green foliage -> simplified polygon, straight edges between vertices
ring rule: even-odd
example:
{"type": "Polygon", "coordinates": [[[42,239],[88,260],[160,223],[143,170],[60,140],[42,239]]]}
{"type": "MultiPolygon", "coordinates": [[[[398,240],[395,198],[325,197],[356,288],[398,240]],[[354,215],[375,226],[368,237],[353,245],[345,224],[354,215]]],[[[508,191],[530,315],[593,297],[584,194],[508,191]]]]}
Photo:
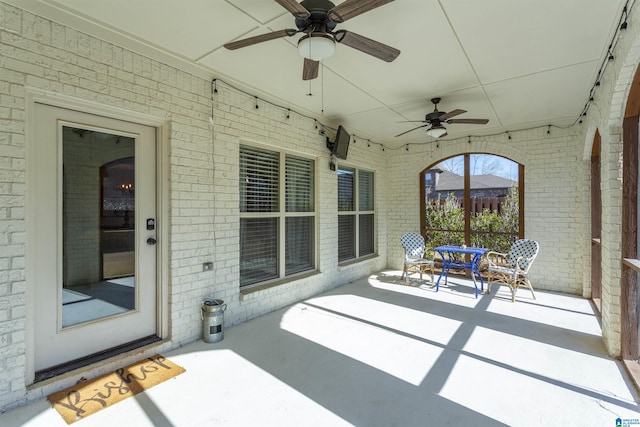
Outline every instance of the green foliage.
{"type": "Polygon", "coordinates": [[[426,223],[428,229],[435,229],[444,231],[428,231],[426,238],[430,246],[435,247],[445,245],[459,245],[464,244],[464,213],[463,209],[459,207],[459,201],[452,192],[446,199],[442,200],[438,199],[433,203],[427,203],[426,212],[426,223]],[[453,230],[460,231],[458,232],[451,232],[453,230]]]}
{"type": "MultiPolygon", "coordinates": [[[[476,247],[483,247],[500,252],[508,252],[511,245],[517,237],[519,220],[519,201],[518,188],[515,184],[510,190],[501,207],[501,213],[486,209],[481,213],[471,217],[471,241],[468,245],[476,247]]],[[[464,245],[464,210],[453,193],[444,200],[438,200],[433,203],[427,203],[425,215],[427,230],[426,238],[429,246],[434,247],[445,245],[464,245]]]]}

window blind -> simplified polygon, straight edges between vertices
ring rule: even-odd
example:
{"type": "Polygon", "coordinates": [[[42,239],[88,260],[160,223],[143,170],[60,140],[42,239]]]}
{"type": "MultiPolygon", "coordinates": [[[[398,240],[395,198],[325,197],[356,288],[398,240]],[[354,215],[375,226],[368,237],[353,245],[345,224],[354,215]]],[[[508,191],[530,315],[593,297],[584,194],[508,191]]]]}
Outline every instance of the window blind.
{"type": "Polygon", "coordinates": [[[315,161],[292,155],[241,144],[239,156],[240,170],[239,174],[240,210],[240,287],[245,286],[279,278],[315,268],[315,161]]]}
{"type": "Polygon", "coordinates": [[[287,155],[285,162],[285,203],[287,212],[312,212],[314,209],[314,162],[313,160],[287,155]]]}
{"type": "Polygon", "coordinates": [[[340,167],[338,170],[338,211],[354,211],[355,206],[354,202],[355,180],[355,170],[353,169],[340,167]]]}
{"type": "Polygon", "coordinates": [[[279,212],[279,153],[248,146],[241,146],[240,155],[240,212],[279,212]]]}
{"type": "Polygon", "coordinates": [[[285,268],[285,274],[288,275],[307,270],[313,268],[313,241],[314,217],[288,217],[286,221],[285,254],[286,259],[285,268]]]}
{"type": "Polygon", "coordinates": [[[278,277],[278,218],[240,218],[240,286],[243,286],[278,277]]]}
{"type": "Polygon", "coordinates": [[[359,256],[369,255],[374,253],[374,214],[361,214],[358,219],[359,221],[359,256]]]}
{"type": "Polygon", "coordinates": [[[343,261],[354,258],[356,257],[355,246],[355,215],[338,215],[338,261],[343,261]]]}
{"type": "Polygon", "coordinates": [[[358,194],[359,198],[359,211],[374,211],[374,176],[373,172],[365,171],[360,170],[358,175],[359,181],[359,190],[358,194]]]}

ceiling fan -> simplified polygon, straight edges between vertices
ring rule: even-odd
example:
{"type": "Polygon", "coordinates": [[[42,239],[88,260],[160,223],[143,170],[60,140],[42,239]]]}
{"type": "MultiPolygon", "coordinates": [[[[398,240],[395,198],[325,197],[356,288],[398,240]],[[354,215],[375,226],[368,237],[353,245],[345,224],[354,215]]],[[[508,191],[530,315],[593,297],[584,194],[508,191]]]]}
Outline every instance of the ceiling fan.
{"type": "Polygon", "coordinates": [[[301,32],[305,35],[298,40],[298,52],[304,57],[303,74],[303,80],[315,79],[318,75],[319,61],[332,55],[335,50],[335,42],[340,43],[390,63],[400,54],[399,50],[361,35],[345,30],[335,30],[336,25],[394,0],[346,0],[337,6],[329,0],[304,0],[299,3],[294,0],[274,0],[294,16],[297,29],[284,29],[223,44],[226,49],[233,50],[263,42],[284,37],[290,37],[301,32]]]}
{"type": "Polygon", "coordinates": [[[465,113],[467,110],[456,109],[449,112],[440,111],[437,109],[437,105],[441,100],[441,98],[432,98],[431,101],[434,105],[434,111],[425,115],[425,120],[419,121],[405,121],[408,122],[426,123],[424,124],[397,135],[395,136],[397,137],[421,128],[431,126],[427,130],[427,134],[435,138],[443,137],[447,135],[446,129],[443,125],[443,123],[452,124],[486,124],[490,121],[487,119],[453,119],[452,117],[465,113]]]}

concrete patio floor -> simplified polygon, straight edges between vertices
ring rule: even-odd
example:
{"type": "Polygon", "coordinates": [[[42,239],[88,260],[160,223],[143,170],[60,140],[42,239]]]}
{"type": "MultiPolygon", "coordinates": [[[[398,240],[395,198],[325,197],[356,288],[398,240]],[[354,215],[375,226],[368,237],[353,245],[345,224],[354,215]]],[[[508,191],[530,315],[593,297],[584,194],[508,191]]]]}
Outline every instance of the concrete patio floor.
{"type": "MultiPolygon", "coordinates": [[[[224,340],[213,345],[198,341],[163,355],[185,368],[187,372],[78,422],[74,426],[404,426],[616,426],[616,419],[640,421],[638,394],[620,362],[606,355],[598,321],[590,301],[573,296],[537,291],[535,301],[527,289],[521,289],[514,304],[506,287],[494,288],[491,295],[481,295],[475,300],[472,281],[454,276],[437,294],[428,281],[414,277],[409,287],[399,280],[400,271],[384,271],[245,323],[226,329],[224,340]]],[[[67,426],[59,414],[44,400],[0,414],[0,426],[67,426]]]]}

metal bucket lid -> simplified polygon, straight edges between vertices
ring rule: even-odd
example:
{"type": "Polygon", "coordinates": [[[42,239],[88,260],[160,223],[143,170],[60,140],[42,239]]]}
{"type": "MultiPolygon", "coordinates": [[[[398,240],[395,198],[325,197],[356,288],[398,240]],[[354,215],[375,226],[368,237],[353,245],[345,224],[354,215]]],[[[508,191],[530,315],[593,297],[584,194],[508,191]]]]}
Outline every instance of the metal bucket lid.
{"type": "Polygon", "coordinates": [[[217,299],[212,299],[208,300],[205,300],[202,305],[201,310],[204,312],[209,312],[213,313],[218,312],[223,312],[227,309],[227,304],[225,304],[223,300],[217,299]]]}

